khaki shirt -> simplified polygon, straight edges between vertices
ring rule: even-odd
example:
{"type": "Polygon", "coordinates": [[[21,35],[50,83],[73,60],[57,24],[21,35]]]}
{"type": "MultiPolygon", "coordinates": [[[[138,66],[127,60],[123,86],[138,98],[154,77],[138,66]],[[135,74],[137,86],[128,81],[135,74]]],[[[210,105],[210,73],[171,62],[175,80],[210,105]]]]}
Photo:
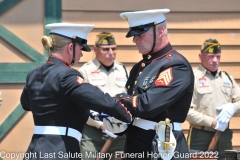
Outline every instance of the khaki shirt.
{"type": "Polygon", "coordinates": [[[195,78],[194,91],[191,106],[186,120],[190,122],[190,124],[200,125],[202,126],[211,127],[212,122],[217,116],[220,112],[216,110],[216,108],[223,105],[227,103],[233,103],[237,108],[236,116],[240,109],[240,89],[238,85],[235,81],[232,76],[227,76],[226,72],[222,71],[219,68],[215,77],[207,70],[202,66],[200,65],[198,69],[194,71],[195,78]]]}
{"type": "Polygon", "coordinates": [[[102,66],[101,65],[99,61],[95,58],[95,59],[83,65],[79,70],[85,79],[85,81],[90,83],[95,86],[99,87],[104,93],[108,93],[112,96],[113,96],[119,93],[126,93],[126,90],[125,85],[127,81],[127,76],[124,68],[122,64],[118,62],[114,62],[114,66],[108,71],[102,66]]]}
{"type": "MultiPolygon", "coordinates": [[[[125,85],[127,81],[127,76],[128,72],[124,70],[123,64],[120,63],[115,61],[113,67],[108,71],[101,65],[99,61],[95,58],[95,59],[84,64],[79,70],[79,71],[83,76],[86,82],[90,83],[95,86],[96,86],[101,89],[104,93],[108,93],[112,96],[114,96],[119,93],[126,93],[126,90],[125,85]]],[[[102,125],[102,121],[95,121],[89,118],[87,124],[98,128],[102,125]]]]}

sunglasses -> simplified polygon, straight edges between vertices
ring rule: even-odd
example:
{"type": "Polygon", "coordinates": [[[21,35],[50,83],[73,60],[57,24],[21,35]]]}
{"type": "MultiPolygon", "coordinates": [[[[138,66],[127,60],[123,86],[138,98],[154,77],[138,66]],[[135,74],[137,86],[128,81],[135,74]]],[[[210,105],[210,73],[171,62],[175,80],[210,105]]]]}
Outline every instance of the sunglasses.
{"type": "Polygon", "coordinates": [[[98,47],[102,49],[102,51],[106,52],[110,51],[111,48],[112,51],[116,51],[117,49],[117,47],[109,48],[98,47]]]}

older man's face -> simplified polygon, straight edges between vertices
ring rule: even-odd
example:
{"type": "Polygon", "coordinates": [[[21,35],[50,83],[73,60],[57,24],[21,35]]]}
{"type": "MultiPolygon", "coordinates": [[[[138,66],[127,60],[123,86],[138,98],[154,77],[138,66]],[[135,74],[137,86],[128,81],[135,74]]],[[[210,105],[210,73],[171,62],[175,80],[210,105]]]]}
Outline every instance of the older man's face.
{"type": "Polygon", "coordinates": [[[103,45],[98,47],[96,46],[94,47],[94,51],[96,55],[96,57],[98,60],[100,62],[106,66],[111,66],[113,64],[116,57],[117,45],[103,45]]]}
{"type": "Polygon", "coordinates": [[[133,41],[136,45],[136,46],[141,54],[146,54],[150,52],[152,48],[153,44],[153,27],[151,27],[148,31],[140,35],[136,36],[134,36],[133,41]]]}
{"type": "Polygon", "coordinates": [[[218,68],[220,63],[221,53],[214,54],[210,53],[200,53],[199,56],[202,66],[203,66],[209,70],[209,71],[213,72],[217,71],[218,68]]]}

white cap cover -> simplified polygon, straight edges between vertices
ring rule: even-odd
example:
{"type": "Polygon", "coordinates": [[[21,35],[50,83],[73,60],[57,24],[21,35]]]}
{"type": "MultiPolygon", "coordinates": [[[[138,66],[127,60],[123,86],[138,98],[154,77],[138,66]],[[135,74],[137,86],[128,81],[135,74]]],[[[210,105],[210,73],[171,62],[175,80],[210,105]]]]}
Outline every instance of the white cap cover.
{"type": "Polygon", "coordinates": [[[63,23],[53,23],[45,26],[45,28],[52,30],[49,32],[51,33],[55,33],[72,38],[75,36],[86,40],[89,32],[94,28],[94,25],[84,24],[79,24],[63,23]]]}
{"type": "Polygon", "coordinates": [[[87,38],[89,33],[94,27],[94,25],[86,24],[80,24],[62,23],[53,23],[45,26],[45,28],[50,29],[50,34],[56,34],[61,35],[68,38],[73,39],[77,42],[83,46],[82,50],[90,52],[91,50],[87,44],[87,38]]]}
{"type": "Polygon", "coordinates": [[[129,37],[141,34],[145,32],[152,26],[162,22],[166,20],[164,14],[170,12],[170,10],[168,9],[154,9],[152,10],[139,11],[131,12],[124,12],[120,14],[121,17],[128,22],[130,29],[129,34],[128,32],[127,37],[129,37]]]}

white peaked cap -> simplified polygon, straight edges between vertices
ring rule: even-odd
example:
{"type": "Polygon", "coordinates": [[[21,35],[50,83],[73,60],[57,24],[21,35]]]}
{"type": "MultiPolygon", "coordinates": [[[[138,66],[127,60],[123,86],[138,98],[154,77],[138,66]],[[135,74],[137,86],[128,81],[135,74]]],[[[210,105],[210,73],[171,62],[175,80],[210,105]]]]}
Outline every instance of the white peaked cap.
{"type": "Polygon", "coordinates": [[[146,32],[153,26],[162,22],[166,20],[164,14],[170,12],[170,10],[168,9],[155,9],[151,10],[140,11],[130,12],[124,12],[119,15],[125,20],[128,21],[130,30],[128,32],[126,36],[128,38],[134,36],[140,35],[146,32]]]}
{"type": "Polygon", "coordinates": [[[47,24],[45,27],[46,29],[50,29],[51,30],[50,33],[54,33],[62,35],[67,37],[72,38],[75,36],[76,36],[83,39],[87,40],[88,35],[90,31],[94,28],[94,25],[86,24],[79,24],[63,23],[53,23],[51,24],[47,24]]]}
{"type": "Polygon", "coordinates": [[[151,23],[156,22],[156,24],[163,22],[167,18],[165,18],[164,14],[170,12],[170,10],[168,9],[155,9],[151,10],[140,11],[130,12],[124,12],[119,15],[123,18],[123,19],[128,21],[129,25],[129,27],[133,27],[142,25],[151,23]]]}

